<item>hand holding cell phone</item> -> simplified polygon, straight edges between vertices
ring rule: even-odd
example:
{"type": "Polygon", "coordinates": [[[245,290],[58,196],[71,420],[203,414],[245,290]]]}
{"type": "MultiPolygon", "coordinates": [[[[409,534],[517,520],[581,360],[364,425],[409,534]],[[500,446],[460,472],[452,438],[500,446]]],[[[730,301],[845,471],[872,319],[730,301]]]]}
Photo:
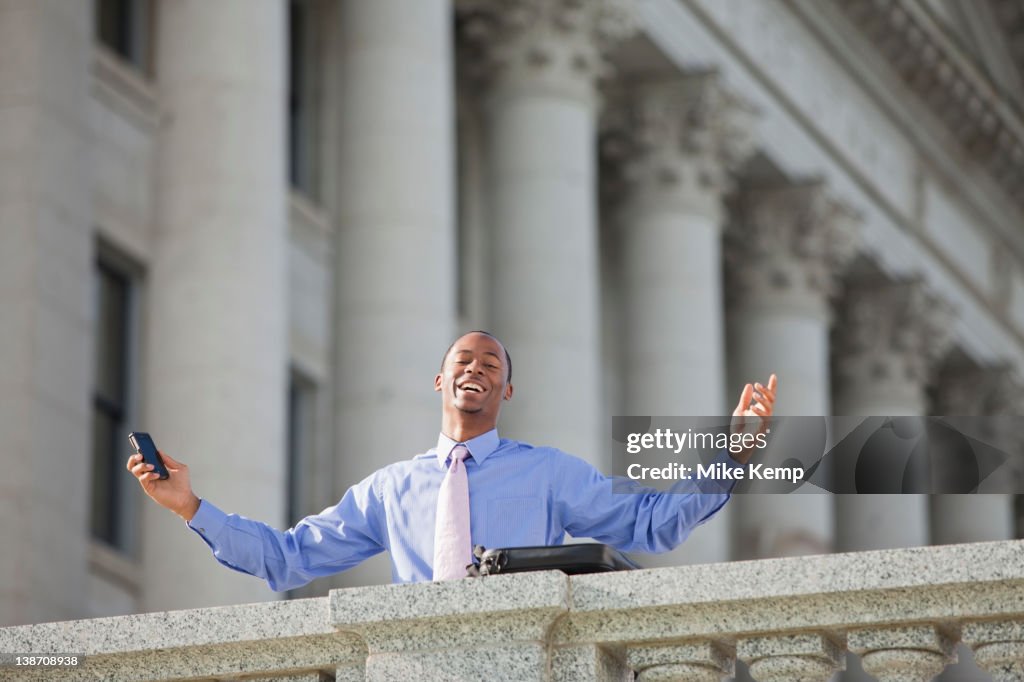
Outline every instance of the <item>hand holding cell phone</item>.
{"type": "Polygon", "coordinates": [[[135,453],[128,458],[127,468],[137,479],[145,492],[160,505],[176,513],[187,521],[191,520],[199,505],[199,499],[191,489],[188,467],[158,449],[148,433],[134,432],[128,436],[135,453]]]}
{"type": "Polygon", "coordinates": [[[141,454],[143,462],[152,466],[159,479],[164,480],[169,478],[169,474],[150,434],[145,432],[133,432],[129,434],[129,440],[136,454],[141,454]]]}

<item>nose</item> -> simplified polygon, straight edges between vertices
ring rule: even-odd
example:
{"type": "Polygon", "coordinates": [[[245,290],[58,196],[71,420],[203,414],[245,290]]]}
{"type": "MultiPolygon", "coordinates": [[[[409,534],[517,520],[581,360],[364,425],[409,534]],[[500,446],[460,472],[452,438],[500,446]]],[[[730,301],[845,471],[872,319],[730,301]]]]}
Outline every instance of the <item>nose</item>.
{"type": "Polygon", "coordinates": [[[482,373],[482,364],[480,360],[474,359],[466,366],[466,373],[478,374],[482,373]]]}

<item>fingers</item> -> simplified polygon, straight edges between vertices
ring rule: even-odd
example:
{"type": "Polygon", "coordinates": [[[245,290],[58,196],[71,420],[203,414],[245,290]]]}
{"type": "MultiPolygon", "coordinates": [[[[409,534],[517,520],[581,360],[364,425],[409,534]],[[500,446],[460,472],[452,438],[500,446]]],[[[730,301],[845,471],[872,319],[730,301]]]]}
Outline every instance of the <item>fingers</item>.
{"type": "Polygon", "coordinates": [[[769,416],[773,409],[776,398],[777,376],[773,373],[769,380],[767,387],[759,383],[754,383],[754,397],[760,405],[763,410],[767,411],[769,416]]]}
{"type": "Polygon", "coordinates": [[[136,454],[129,457],[127,464],[128,469],[142,484],[154,480],[159,480],[159,475],[154,471],[155,467],[152,465],[144,462],[141,454],[136,454]]]}
{"type": "Polygon", "coordinates": [[[741,413],[747,410],[752,398],[754,389],[753,385],[749,383],[745,385],[735,411],[735,413],[741,413]]]}

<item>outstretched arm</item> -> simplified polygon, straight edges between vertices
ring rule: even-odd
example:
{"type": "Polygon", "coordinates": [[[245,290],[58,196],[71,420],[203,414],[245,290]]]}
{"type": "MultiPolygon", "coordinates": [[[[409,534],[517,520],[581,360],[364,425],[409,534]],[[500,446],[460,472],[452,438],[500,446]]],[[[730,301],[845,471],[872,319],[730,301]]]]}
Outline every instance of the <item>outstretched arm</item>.
{"type": "Polygon", "coordinates": [[[159,504],[181,516],[196,533],[210,546],[217,561],[230,568],[265,580],[274,591],[282,591],[302,586],[311,580],[350,568],[384,550],[383,514],[372,476],[351,487],[339,503],[316,515],[305,518],[287,531],[278,530],[266,524],[233,514],[226,514],[208,501],[199,499],[192,490],[187,466],[160,452],[171,476],[162,481],[137,454],[128,459],[128,467],[148,495],[159,504]]]}

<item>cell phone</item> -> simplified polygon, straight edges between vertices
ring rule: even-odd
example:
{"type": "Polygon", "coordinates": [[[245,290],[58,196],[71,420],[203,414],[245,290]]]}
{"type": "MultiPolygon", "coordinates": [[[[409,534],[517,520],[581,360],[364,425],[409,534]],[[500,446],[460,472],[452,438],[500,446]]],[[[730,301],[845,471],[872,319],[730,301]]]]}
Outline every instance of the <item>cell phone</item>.
{"type": "Polygon", "coordinates": [[[150,434],[145,432],[133,432],[129,434],[129,440],[136,453],[142,454],[143,461],[154,466],[154,472],[158,474],[159,479],[167,479],[169,474],[150,434]]]}

